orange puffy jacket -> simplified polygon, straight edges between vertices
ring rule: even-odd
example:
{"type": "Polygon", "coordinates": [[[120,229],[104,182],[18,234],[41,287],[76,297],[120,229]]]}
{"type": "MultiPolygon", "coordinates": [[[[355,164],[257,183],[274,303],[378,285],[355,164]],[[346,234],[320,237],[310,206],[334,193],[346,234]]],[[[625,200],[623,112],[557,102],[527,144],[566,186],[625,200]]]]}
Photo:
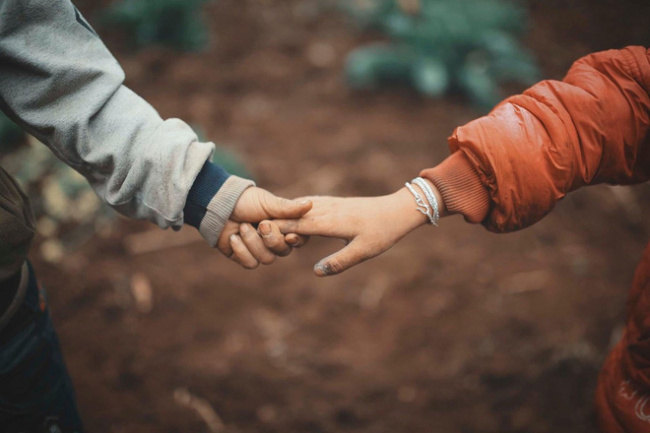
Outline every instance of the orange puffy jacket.
{"type": "MultiPolygon", "coordinates": [[[[592,54],[576,61],[562,81],[542,81],[520,95],[509,98],[494,108],[490,114],[457,129],[449,140],[453,154],[437,167],[423,171],[421,175],[431,180],[440,191],[449,213],[462,213],[469,222],[482,222],[490,231],[503,232],[524,228],[540,220],[569,192],[582,186],[605,182],[618,185],[644,182],[650,178],[650,50],[642,47],[628,47],[622,50],[613,50],[592,54]]],[[[626,328],[622,340],[608,357],[600,376],[596,399],[601,430],[608,433],[650,432],[650,243],[638,268],[628,300],[626,328]]]]}

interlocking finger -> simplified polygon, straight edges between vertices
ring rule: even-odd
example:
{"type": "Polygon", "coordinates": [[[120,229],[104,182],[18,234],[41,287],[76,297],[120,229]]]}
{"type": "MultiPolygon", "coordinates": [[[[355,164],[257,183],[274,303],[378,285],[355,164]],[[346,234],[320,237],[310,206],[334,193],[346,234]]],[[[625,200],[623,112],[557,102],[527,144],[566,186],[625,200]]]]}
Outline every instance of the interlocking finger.
{"type": "Polygon", "coordinates": [[[262,238],[254,228],[249,223],[244,223],[240,225],[240,235],[243,242],[250,253],[258,262],[267,265],[273,263],[276,258],[276,255],[266,247],[262,238]]]}
{"type": "Polygon", "coordinates": [[[280,231],[278,226],[271,221],[262,221],[260,224],[258,229],[265,247],[275,254],[282,257],[289,255],[293,247],[287,243],[284,236],[280,231]]]}
{"type": "Polygon", "coordinates": [[[230,236],[230,245],[233,251],[233,255],[231,258],[236,261],[245,268],[250,269],[255,269],[259,264],[258,260],[253,256],[244,243],[240,235],[234,234],[230,236]]]}
{"type": "Polygon", "coordinates": [[[287,244],[288,244],[294,248],[299,248],[303,246],[308,242],[310,238],[309,236],[299,235],[294,233],[290,233],[285,236],[285,240],[287,244]]]}

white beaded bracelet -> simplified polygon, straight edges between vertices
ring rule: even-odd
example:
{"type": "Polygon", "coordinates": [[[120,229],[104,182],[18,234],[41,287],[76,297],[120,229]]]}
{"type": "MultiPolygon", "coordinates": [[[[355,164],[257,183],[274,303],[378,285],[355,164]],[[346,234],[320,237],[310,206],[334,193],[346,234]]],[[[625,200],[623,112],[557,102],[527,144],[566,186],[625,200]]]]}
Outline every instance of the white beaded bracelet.
{"type": "Polygon", "coordinates": [[[429,205],[425,202],[421,195],[415,190],[409,182],[406,182],[405,185],[412,194],[414,196],[417,206],[416,210],[427,216],[433,225],[434,220],[434,216],[429,205]]]}
{"type": "Polygon", "coordinates": [[[432,224],[437,227],[440,218],[439,213],[439,207],[437,199],[430,185],[421,177],[418,177],[412,180],[412,182],[420,187],[424,193],[431,206],[433,210],[433,217],[431,220],[432,224]]]}

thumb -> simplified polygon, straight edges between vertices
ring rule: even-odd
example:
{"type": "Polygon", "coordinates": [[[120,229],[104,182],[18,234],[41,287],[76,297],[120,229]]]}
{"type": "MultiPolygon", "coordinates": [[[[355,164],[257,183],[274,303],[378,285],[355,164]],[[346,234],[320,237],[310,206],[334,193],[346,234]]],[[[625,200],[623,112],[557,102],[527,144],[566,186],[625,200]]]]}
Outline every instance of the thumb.
{"type": "Polygon", "coordinates": [[[301,217],[311,210],[312,206],[312,202],[309,200],[291,200],[284,198],[278,197],[269,193],[269,196],[264,200],[262,205],[264,210],[268,216],[268,218],[274,218],[295,219],[301,217]]]}
{"type": "Polygon", "coordinates": [[[367,254],[367,251],[363,244],[357,240],[353,240],[352,242],[337,252],[325,258],[316,264],[314,268],[315,274],[320,277],[335,275],[340,273],[370,258],[371,256],[367,254]]]}

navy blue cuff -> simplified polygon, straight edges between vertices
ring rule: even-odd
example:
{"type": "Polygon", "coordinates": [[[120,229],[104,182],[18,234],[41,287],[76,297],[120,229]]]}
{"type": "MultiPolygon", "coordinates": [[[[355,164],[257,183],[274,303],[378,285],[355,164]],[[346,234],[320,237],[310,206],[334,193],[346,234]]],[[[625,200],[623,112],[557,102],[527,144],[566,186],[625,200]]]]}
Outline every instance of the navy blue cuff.
{"type": "Polygon", "coordinates": [[[225,182],[231,176],[223,168],[208,161],[204,165],[195,180],[188,194],[184,210],[184,219],[186,223],[198,229],[206,213],[208,205],[225,182]]]}

